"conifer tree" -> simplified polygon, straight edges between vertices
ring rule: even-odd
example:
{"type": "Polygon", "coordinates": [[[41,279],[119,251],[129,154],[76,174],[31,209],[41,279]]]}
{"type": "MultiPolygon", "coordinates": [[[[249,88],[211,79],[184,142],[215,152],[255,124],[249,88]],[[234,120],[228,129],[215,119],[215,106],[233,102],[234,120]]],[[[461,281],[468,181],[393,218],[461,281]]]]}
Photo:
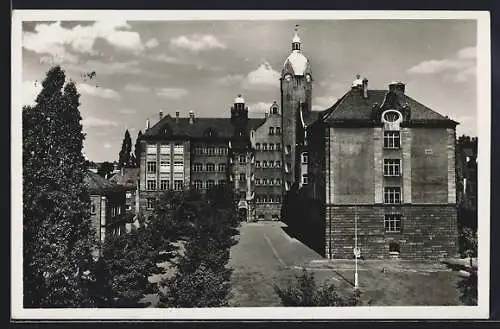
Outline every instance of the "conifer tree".
{"type": "Polygon", "coordinates": [[[134,149],[135,161],[135,167],[139,168],[140,166],[140,162],[141,146],[140,142],[142,137],[142,131],[139,131],[137,136],[135,145],[134,149]]]}
{"type": "Polygon", "coordinates": [[[94,236],[90,221],[90,200],[84,181],[86,166],[82,150],[84,136],[80,122],[81,118],[78,108],[79,104],[79,95],[73,81],[66,84],[64,71],[57,66],[49,70],[42,84],[42,89],[36,100],[36,106],[23,108],[23,251],[24,307],[82,307],[94,305],[88,294],[87,285],[84,273],[91,268],[94,243],[94,236]]]}
{"type": "Polygon", "coordinates": [[[122,144],[121,150],[119,154],[119,159],[118,164],[119,168],[128,167],[132,166],[131,161],[131,156],[132,146],[131,137],[129,132],[127,128],[124,137],[122,144]]]}

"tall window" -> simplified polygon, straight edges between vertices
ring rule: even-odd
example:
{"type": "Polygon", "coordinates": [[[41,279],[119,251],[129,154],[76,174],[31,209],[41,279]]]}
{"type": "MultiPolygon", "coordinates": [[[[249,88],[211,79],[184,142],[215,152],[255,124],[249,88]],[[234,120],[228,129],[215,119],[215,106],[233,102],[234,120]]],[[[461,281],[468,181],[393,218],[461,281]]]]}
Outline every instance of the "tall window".
{"type": "Polygon", "coordinates": [[[199,163],[194,163],[193,166],[193,171],[198,172],[203,171],[203,164],[199,163]]]}
{"type": "Polygon", "coordinates": [[[291,146],[290,145],[286,145],[285,152],[287,154],[289,154],[291,151],[291,146]]]}
{"type": "Polygon", "coordinates": [[[227,148],[225,147],[219,147],[219,155],[226,155],[227,153],[227,148]]]}
{"type": "Polygon", "coordinates": [[[384,159],[384,175],[387,176],[399,176],[401,172],[400,169],[400,159],[384,159]]]}
{"type": "Polygon", "coordinates": [[[156,180],[147,180],[147,190],[156,190],[156,180]]]}
{"type": "Polygon", "coordinates": [[[183,180],[174,180],[174,190],[182,190],[183,188],[183,180]]]}
{"type": "Polygon", "coordinates": [[[241,182],[245,182],[246,180],[246,174],[244,173],[240,173],[239,176],[239,181],[241,182]]]}
{"type": "Polygon", "coordinates": [[[215,186],[215,181],[213,180],[207,180],[206,183],[206,187],[207,189],[212,188],[215,186]]]}
{"type": "Polygon", "coordinates": [[[272,185],[274,185],[274,179],[272,178],[269,179],[269,184],[272,185]]]}
{"type": "Polygon", "coordinates": [[[281,166],[281,161],[276,161],[275,163],[275,167],[278,168],[282,167],[281,166]]]}
{"type": "Polygon", "coordinates": [[[274,144],[269,144],[269,151],[274,151],[274,144]]]}
{"type": "Polygon", "coordinates": [[[208,155],[215,155],[215,147],[211,146],[212,147],[208,147],[207,150],[208,155]]]}
{"type": "Polygon", "coordinates": [[[281,203],[281,196],[277,195],[279,196],[275,196],[275,202],[277,203],[281,203]]]}
{"type": "Polygon", "coordinates": [[[269,135],[274,135],[274,127],[269,127],[269,135]]]}
{"type": "Polygon", "coordinates": [[[276,146],[276,151],[281,151],[281,144],[277,143],[276,146]]]}
{"type": "Polygon", "coordinates": [[[256,161],[255,163],[255,167],[258,168],[262,167],[261,166],[261,162],[260,161],[256,161]]]}
{"type": "Polygon", "coordinates": [[[147,173],[156,173],[156,169],[157,167],[156,165],[156,161],[148,161],[147,164],[147,173]]]}
{"type": "Polygon", "coordinates": [[[154,208],[155,200],[154,198],[147,198],[147,209],[152,209],[154,208]]]}
{"type": "Polygon", "coordinates": [[[396,149],[394,148],[400,148],[401,143],[400,142],[400,132],[398,131],[384,131],[384,148],[396,149]]]}
{"type": "Polygon", "coordinates": [[[226,168],[226,164],[222,163],[218,164],[218,171],[221,172],[225,172],[226,168]]]}
{"type": "Polygon", "coordinates": [[[281,185],[281,180],[280,179],[276,179],[276,185],[281,185]]]}
{"type": "Polygon", "coordinates": [[[276,135],[280,135],[281,133],[281,128],[280,127],[276,127],[276,135]]]}
{"type": "Polygon", "coordinates": [[[95,204],[92,204],[91,207],[91,214],[95,214],[96,212],[96,208],[95,204]]]}
{"type": "Polygon", "coordinates": [[[308,154],[307,152],[303,152],[301,156],[302,160],[303,165],[304,164],[307,164],[308,162],[308,154]]]}
{"type": "Polygon", "coordinates": [[[307,174],[303,174],[302,177],[302,183],[303,185],[307,185],[308,183],[308,176],[307,174]]]}
{"type": "Polygon", "coordinates": [[[384,221],[384,225],[386,233],[387,232],[400,232],[401,230],[401,214],[385,214],[384,221]]]}
{"type": "Polygon", "coordinates": [[[396,204],[401,203],[401,188],[399,187],[385,187],[384,190],[384,203],[389,204],[396,204]]]}
{"type": "Polygon", "coordinates": [[[244,155],[239,155],[239,164],[246,164],[246,156],[244,155]]]}
{"type": "Polygon", "coordinates": [[[160,183],[160,190],[165,190],[169,189],[169,180],[161,180],[160,183]]]}
{"type": "Polygon", "coordinates": [[[262,149],[263,151],[267,151],[267,143],[263,143],[262,145],[262,149]]]}
{"type": "Polygon", "coordinates": [[[262,161],[263,165],[263,168],[267,168],[268,166],[268,162],[265,160],[262,161]]]}
{"type": "Polygon", "coordinates": [[[260,143],[256,143],[256,150],[260,150],[261,148],[261,144],[260,143]]]}
{"type": "Polygon", "coordinates": [[[265,178],[263,178],[262,181],[262,185],[267,185],[268,184],[268,180],[265,178]]]}
{"type": "Polygon", "coordinates": [[[203,182],[200,180],[195,180],[194,183],[194,188],[199,190],[200,189],[204,188],[203,187],[203,182]]]}
{"type": "Polygon", "coordinates": [[[207,163],[206,166],[206,171],[210,172],[214,172],[215,170],[215,164],[211,163],[207,163]]]}
{"type": "Polygon", "coordinates": [[[201,147],[195,147],[193,151],[194,154],[197,155],[202,155],[203,153],[203,148],[201,147]]]}
{"type": "Polygon", "coordinates": [[[256,178],[255,181],[255,185],[260,185],[261,181],[260,178],[256,178]]]}

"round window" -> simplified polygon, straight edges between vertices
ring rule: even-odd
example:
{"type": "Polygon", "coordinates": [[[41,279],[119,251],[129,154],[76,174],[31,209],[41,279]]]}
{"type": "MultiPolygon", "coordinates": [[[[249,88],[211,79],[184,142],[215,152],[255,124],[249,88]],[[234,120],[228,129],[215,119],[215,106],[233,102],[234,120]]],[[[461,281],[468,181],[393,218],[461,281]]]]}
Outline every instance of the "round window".
{"type": "Polygon", "coordinates": [[[400,116],[399,112],[395,111],[389,111],[385,112],[383,117],[385,121],[390,122],[395,122],[399,120],[400,116]]]}

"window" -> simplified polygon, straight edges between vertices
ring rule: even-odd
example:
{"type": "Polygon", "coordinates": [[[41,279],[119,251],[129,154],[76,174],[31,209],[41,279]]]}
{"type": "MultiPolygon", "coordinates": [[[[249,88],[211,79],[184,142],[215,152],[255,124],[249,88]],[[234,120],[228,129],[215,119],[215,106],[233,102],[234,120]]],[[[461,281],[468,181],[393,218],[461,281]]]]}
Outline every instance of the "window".
{"type": "Polygon", "coordinates": [[[160,160],[160,172],[170,172],[170,160],[160,160]]]}
{"type": "Polygon", "coordinates": [[[301,154],[302,164],[307,164],[308,162],[308,153],[306,152],[304,152],[301,154]]]}
{"type": "Polygon", "coordinates": [[[268,163],[265,159],[262,163],[263,163],[263,168],[267,168],[268,167],[268,163]]]}
{"type": "Polygon", "coordinates": [[[215,147],[208,147],[207,150],[207,154],[210,155],[215,155],[215,147]]]}
{"type": "Polygon", "coordinates": [[[154,208],[155,200],[154,198],[147,198],[147,209],[152,209],[154,208]]]}
{"type": "Polygon", "coordinates": [[[267,202],[272,203],[274,202],[274,199],[272,195],[269,195],[267,198],[267,202]]]}
{"type": "Polygon", "coordinates": [[[256,161],[255,163],[255,167],[258,168],[262,167],[261,166],[261,162],[260,161],[256,161]]]}
{"type": "Polygon", "coordinates": [[[147,164],[147,173],[156,173],[156,161],[148,161],[147,164]]]}
{"type": "Polygon", "coordinates": [[[281,144],[277,143],[276,146],[276,151],[281,151],[281,144]]]}
{"type": "Polygon", "coordinates": [[[274,135],[274,127],[269,127],[269,135],[274,135]]]}
{"type": "Polygon", "coordinates": [[[256,143],[256,150],[260,150],[261,148],[261,144],[260,143],[256,143]]]}
{"type": "Polygon", "coordinates": [[[278,168],[280,168],[281,164],[281,162],[280,161],[276,161],[275,163],[275,167],[278,168]]]}
{"type": "Polygon", "coordinates": [[[263,151],[267,151],[267,143],[263,143],[262,145],[262,149],[263,151]]]}
{"type": "Polygon", "coordinates": [[[265,178],[263,178],[262,181],[262,185],[267,185],[268,184],[268,180],[265,178]]]}
{"type": "Polygon", "coordinates": [[[177,143],[174,146],[174,154],[183,154],[184,150],[184,148],[183,144],[177,143]]]}
{"type": "Polygon", "coordinates": [[[132,193],[130,192],[126,192],[126,198],[128,199],[132,198],[132,193]]]}
{"type": "Polygon", "coordinates": [[[277,203],[281,203],[281,196],[276,196],[275,199],[276,204],[277,203]]]}
{"type": "Polygon", "coordinates": [[[245,182],[246,180],[246,174],[244,173],[240,173],[239,176],[239,181],[241,182],[245,182]]]}
{"type": "Polygon", "coordinates": [[[274,185],[274,179],[270,178],[269,180],[269,184],[272,185],[274,185]]]}
{"type": "Polygon", "coordinates": [[[385,231],[388,232],[400,232],[401,230],[401,214],[385,214],[384,223],[385,231]]]}
{"type": "Polygon", "coordinates": [[[211,163],[207,163],[206,166],[206,171],[210,172],[214,172],[215,170],[215,164],[211,163]]]}
{"type": "Polygon", "coordinates": [[[209,188],[213,188],[215,185],[215,181],[213,180],[207,180],[206,185],[207,190],[209,188]]]}
{"type": "Polygon", "coordinates": [[[226,180],[219,180],[218,183],[219,186],[224,186],[226,184],[226,180]]]}
{"type": "Polygon", "coordinates": [[[246,164],[246,156],[244,155],[239,155],[239,164],[246,164]]]}
{"type": "Polygon", "coordinates": [[[203,164],[199,163],[194,163],[193,166],[193,171],[198,172],[203,171],[203,164]]]}
{"type": "Polygon", "coordinates": [[[203,148],[201,147],[195,147],[193,151],[194,154],[197,155],[202,155],[203,153],[203,148]]]}
{"type": "Polygon", "coordinates": [[[384,148],[392,148],[390,149],[400,148],[400,132],[398,131],[384,131],[384,148]]]}
{"type": "Polygon", "coordinates": [[[204,188],[203,187],[203,182],[200,180],[195,180],[194,183],[194,188],[199,190],[200,189],[204,188]]]}
{"type": "Polygon", "coordinates": [[[227,148],[223,147],[219,147],[219,155],[227,155],[227,148]]]}
{"type": "Polygon", "coordinates": [[[147,190],[156,190],[156,180],[147,180],[147,190]]]}
{"type": "Polygon", "coordinates": [[[276,129],[276,135],[280,135],[281,133],[281,128],[280,127],[276,127],[275,131],[276,129]]]}
{"type": "Polygon", "coordinates": [[[269,144],[269,151],[274,151],[274,144],[269,144]]]}
{"type": "Polygon", "coordinates": [[[91,214],[95,214],[96,212],[96,208],[95,204],[92,204],[91,207],[91,214]]]}
{"type": "Polygon", "coordinates": [[[157,149],[156,145],[148,145],[147,148],[147,154],[149,154],[156,155],[157,153],[157,149]]]}
{"type": "Polygon", "coordinates": [[[291,151],[291,146],[290,145],[286,145],[285,152],[287,154],[289,154],[291,151]]]}
{"type": "Polygon", "coordinates": [[[399,187],[385,187],[384,190],[384,203],[391,204],[396,204],[401,202],[401,188],[399,187]]]}
{"type": "Polygon", "coordinates": [[[169,189],[169,180],[161,180],[160,183],[160,190],[165,190],[169,189]]]}
{"type": "Polygon", "coordinates": [[[308,183],[308,176],[307,174],[303,174],[302,177],[302,183],[303,185],[307,185],[308,183]]]}
{"type": "Polygon", "coordinates": [[[226,170],[226,164],[222,163],[218,164],[218,171],[221,172],[225,172],[226,170]]]}
{"type": "Polygon", "coordinates": [[[276,179],[276,185],[281,185],[281,180],[280,179],[276,179]]]}
{"type": "Polygon", "coordinates": [[[160,148],[160,153],[163,154],[170,154],[170,145],[166,144],[167,145],[161,145],[160,148]]]}
{"type": "Polygon", "coordinates": [[[256,178],[255,181],[255,185],[260,185],[261,181],[259,178],[256,178]]]}
{"type": "Polygon", "coordinates": [[[182,190],[183,188],[183,181],[181,180],[174,180],[174,190],[182,190]]]}
{"type": "Polygon", "coordinates": [[[288,172],[292,169],[289,168],[291,168],[291,164],[290,163],[286,163],[285,168],[285,172],[289,173],[288,172]]]}
{"type": "Polygon", "coordinates": [[[400,174],[400,159],[384,159],[384,176],[399,176],[400,174]]]}

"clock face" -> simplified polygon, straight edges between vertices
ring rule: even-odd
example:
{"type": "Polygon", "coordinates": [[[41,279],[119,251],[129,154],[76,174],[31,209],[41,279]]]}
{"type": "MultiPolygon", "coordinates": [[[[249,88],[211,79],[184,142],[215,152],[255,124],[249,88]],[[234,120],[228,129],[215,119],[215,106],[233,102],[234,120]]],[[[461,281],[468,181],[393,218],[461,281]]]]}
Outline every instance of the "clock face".
{"type": "Polygon", "coordinates": [[[311,81],[311,77],[308,73],[306,76],[306,81],[309,82],[311,81]]]}
{"type": "Polygon", "coordinates": [[[396,122],[400,117],[399,113],[395,111],[389,111],[384,114],[384,120],[388,122],[396,122]]]}

